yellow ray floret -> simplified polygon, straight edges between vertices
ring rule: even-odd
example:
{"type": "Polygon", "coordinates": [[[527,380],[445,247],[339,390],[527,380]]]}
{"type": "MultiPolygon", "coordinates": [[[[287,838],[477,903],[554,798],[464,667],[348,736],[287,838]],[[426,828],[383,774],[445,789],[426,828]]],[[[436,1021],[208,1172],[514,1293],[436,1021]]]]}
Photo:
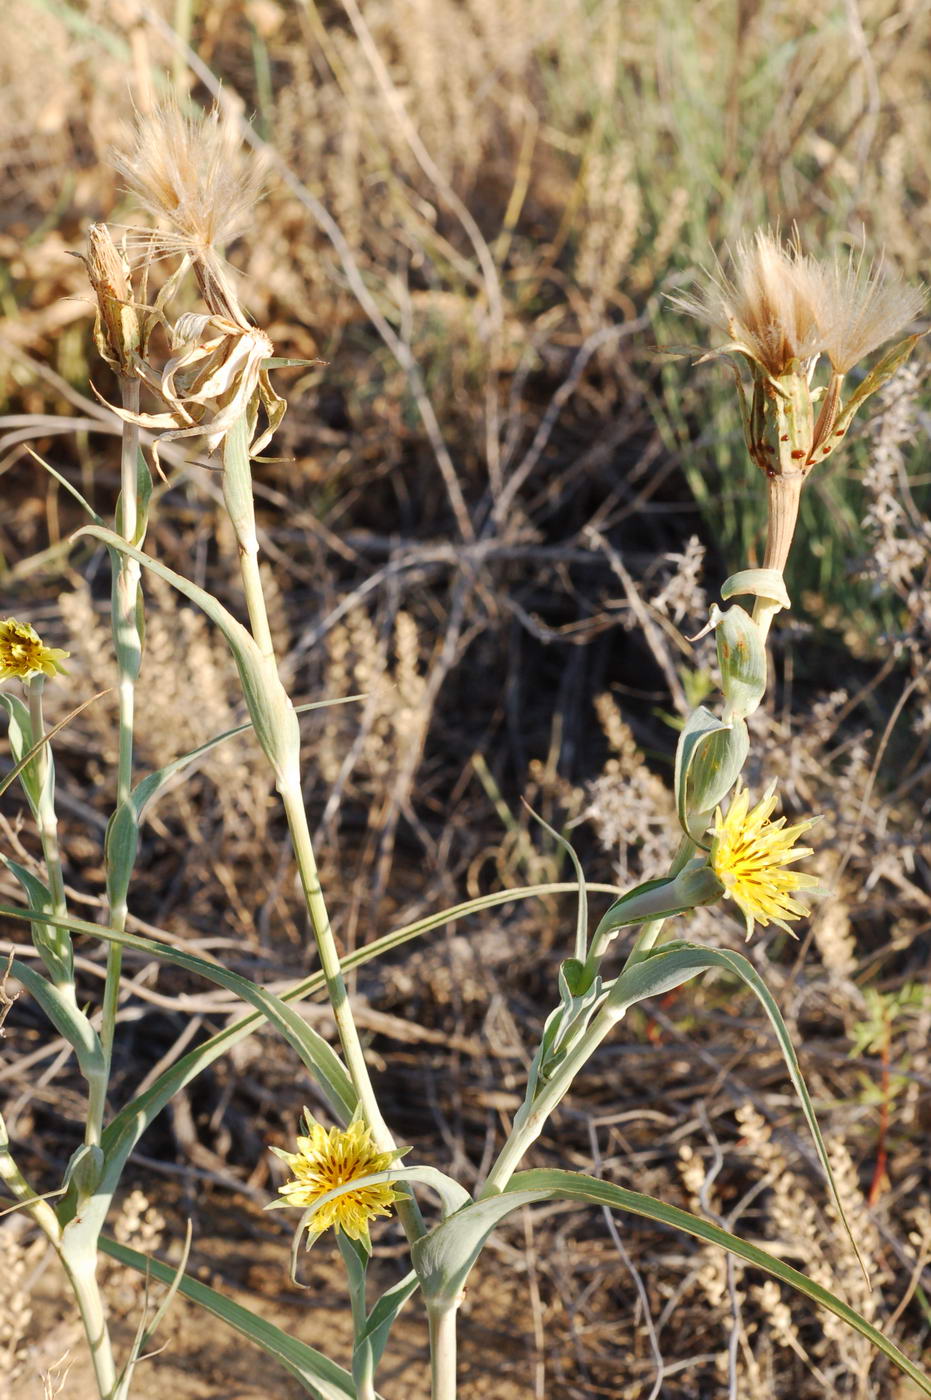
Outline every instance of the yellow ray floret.
{"type": "Polygon", "coordinates": [[[335,1128],[326,1129],[305,1109],[306,1135],[297,1137],[297,1150],[292,1154],[278,1148],[271,1148],[288,1166],[294,1177],[281,1188],[280,1198],[273,1203],[274,1207],[296,1206],[311,1212],[307,1221],[308,1246],[329,1227],[344,1231],[351,1239],[368,1241],[368,1223],[377,1217],[390,1215],[392,1203],[405,1197],[385,1182],[349,1190],[313,1210],[314,1204],[332,1190],[373,1174],[389,1170],[399,1155],[398,1151],[378,1152],[368,1126],[360,1120],[353,1121],[346,1129],[335,1128]]]}
{"type": "Polygon", "coordinates": [[[67,674],[60,662],[70,655],[66,650],[46,646],[32,627],[13,618],[0,621],[0,681],[13,677],[24,679],[40,674],[53,678],[58,673],[67,674]]]}
{"type": "Polygon", "coordinates": [[[809,818],[786,828],[784,816],[772,822],[770,818],[776,804],[774,786],[770,786],[758,804],[750,811],[748,790],[738,790],[731,801],[726,817],[717,809],[710,858],[711,867],[724,886],[726,895],[734,899],[745,919],[747,939],[752,935],[755,920],[764,928],[772,922],[792,933],[787,921],[808,914],[808,905],[792,897],[806,890],[809,895],[819,890],[819,882],[812,876],[788,869],[791,864],[812,853],[811,848],[794,845],[795,840],[812,826],[818,818],[809,818]]]}

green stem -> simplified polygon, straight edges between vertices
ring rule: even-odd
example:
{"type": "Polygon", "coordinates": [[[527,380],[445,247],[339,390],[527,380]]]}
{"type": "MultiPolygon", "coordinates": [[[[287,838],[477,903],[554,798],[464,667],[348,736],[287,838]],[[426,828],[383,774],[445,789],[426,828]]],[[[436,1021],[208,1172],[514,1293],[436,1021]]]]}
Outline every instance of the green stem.
{"type": "Polygon", "coordinates": [[[454,1304],[441,1307],[428,1307],[428,1314],[431,1358],[432,1400],[456,1400],[457,1388],[456,1362],[457,1354],[457,1337],[456,1326],[459,1303],[458,1298],[454,1304]]]}
{"type": "MultiPolygon", "coordinates": [[[[119,674],[118,693],[119,720],[118,727],[117,806],[129,803],[132,791],[135,691],[141,660],[141,644],[137,614],[141,569],[137,561],[122,553],[113,589],[111,622],[119,674]]],[[[118,1010],[122,963],[122,950],[119,944],[110,944],[107,951],[106,972],[102,1004],[100,1038],[104,1062],[103,1092],[89,1105],[87,1141],[99,1142],[106,1105],[106,1087],[109,1081],[118,1010]]],[[[134,545],[139,543],[138,477],[139,429],[135,424],[123,422],[121,447],[120,531],[123,538],[134,545]]],[[[122,404],[127,411],[138,414],[140,403],[139,380],[123,378],[120,382],[122,404]]],[[[123,932],[128,912],[124,898],[108,909],[108,921],[111,927],[123,932]]]]}
{"type": "MultiPolygon", "coordinates": [[[[287,819],[305,901],[337,1027],[346,1066],[358,1096],[362,1113],[380,1151],[394,1151],[396,1144],[378,1105],[352,1012],[320,880],[298,772],[291,771],[278,777],[278,786],[287,819]]],[[[224,498],[238,542],[242,584],[253,637],[264,654],[274,661],[275,657],[259,567],[249,457],[247,424],[243,415],[224,441],[224,498]]],[[[424,1235],[424,1227],[417,1204],[412,1198],[398,1203],[398,1214],[411,1241],[424,1235]]]]}
{"type": "Polygon", "coordinates": [[[598,1013],[585,1035],[569,1053],[531,1103],[525,1100],[515,1117],[511,1132],[480,1193],[479,1199],[500,1193],[505,1187],[527,1151],[540,1135],[547,1120],[570,1088],[574,1078],[620,1019],[616,1010],[603,1007],[598,1013]]]}
{"type": "MultiPolygon", "coordinates": [[[[48,745],[43,743],[34,760],[40,797],[36,814],[37,824],[52,902],[52,912],[59,917],[66,917],[67,909],[54,797],[54,778],[52,760],[48,745]]],[[[42,674],[31,676],[27,688],[33,743],[38,742],[46,734],[42,700],[45,678],[42,674]]]]}
{"type": "Polygon", "coordinates": [[[96,1275],[96,1248],[83,1248],[78,1252],[73,1252],[63,1243],[58,1252],[68,1277],[82,1320],[89,1347],[100,1400],[112,1400],[116,1393],[117,1379],[111,1344],[102,1297],[96,1275]]]}
{"type": "MultiPolygon", "coordinates": [[[[666,920],[655,920],[649,923],[642,925],[631,947],[624,965],[625,968],[655,946],[666,920]]],[[[670,878],[675,878],[684,868],[695,852],[697,845],[688,837],[682,836],[668,873],[670,878]]]]}

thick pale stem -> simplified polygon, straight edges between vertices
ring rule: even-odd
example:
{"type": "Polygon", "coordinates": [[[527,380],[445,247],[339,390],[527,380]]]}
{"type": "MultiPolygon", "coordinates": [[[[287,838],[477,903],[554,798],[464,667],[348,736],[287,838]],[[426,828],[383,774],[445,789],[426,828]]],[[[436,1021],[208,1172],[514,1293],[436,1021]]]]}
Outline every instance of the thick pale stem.
{"type": "Polygon", "coordinates": [[[96,1276],[96,1249],[83,1249],[75,1255],[65,1247],[58,1251],[70,1283],[82,1320],[89,1347],[100,1400],[112,1400],[116,1392],[117,1378],[103,1302],[96,1276]]]}
{"type": "Polygon", "coordinates": [[[457,1358],[457,1336],[456,1327],[459,1304],[459,1300],[443,1307],[428,1307],[431,1356],[432,1400],[456,1400],[457,1388],[456,1364],[457,1358]]]}
{"type": "Polygon", "coordinates": [[[766,547],[763,568],[784,571],[793,539],[797,521],[801,491],[806,477],[801,471],[790,473],[777,474],[767,477],[768,505],[768,523],[766,547]]]}
{"type": "MultiPolygon", "coordinates": [[[[768,527],[763,567],[783,573],[793,540],[797,522],[801,492],[806,478],[800,470],[767,477],[768,503],[768,527]]],[[[753,619],[759,627],[765,640],[772,622],[781,605],[773,599],[757,598],[753,613],[753,619]]]]}

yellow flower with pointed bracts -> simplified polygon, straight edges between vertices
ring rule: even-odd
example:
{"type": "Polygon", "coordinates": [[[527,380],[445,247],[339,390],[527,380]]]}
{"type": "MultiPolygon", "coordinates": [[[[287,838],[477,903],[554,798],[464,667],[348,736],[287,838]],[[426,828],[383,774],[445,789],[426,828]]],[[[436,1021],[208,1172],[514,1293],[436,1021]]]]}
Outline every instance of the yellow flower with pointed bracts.
{"type": "Polygon", "coordinates": [[[388,1216],[393,1203],[405,1196],[384,1182],[347,1191],[313,1210],[314,1204],[332,1190],[373,1174],[389,1170],[400,1154],[396,1151],[378,1152],[368,1125],[357,1119],[345,1129],[335,1128],[325,1129],[305,1108],[304,1115],[306,1134],[297,1138],[297,1150],[291,1154],[274,1146],[271,1150],[287,1164],[294,1177],[281,1188],[280,1197],[269,1208],[301,1207],[310,1212],[307,1224],[309,1246],[331,1226],[353,1239],[369,1243],[369,1221],[381,1216],[388,1216]]]}
{"type": "Polygon", "coordinates": [[[49,677],[66,673],[61,661],[69,656],[69,651],[46,646],[32,627],[13,618],[0,622],[0,681],[14,676],[25,680],[35,675],[42,674],[49,677]]]}
{"type": "Polygon", "coordinates": [[[819,882],[812,876],[786,868],[811,853],[811,848],[793,845],[796,839],[813,825],[817,818],[809,818],[786,828],[785,817],[769,820],[777,802],[772,784],[757,805],[751,811],[748,791],[742,788],[735,793],[725,818],[717,809],[710,856],[710,866],[724,887],[726,897],[733,898],[744,916],[747,939],[751,936],[756,920],[764,929],[771,922],[792,933],[786,920],[806,915],[810,909],[793,896],[806,891],[811,894],[819,890],[819,882]]]}

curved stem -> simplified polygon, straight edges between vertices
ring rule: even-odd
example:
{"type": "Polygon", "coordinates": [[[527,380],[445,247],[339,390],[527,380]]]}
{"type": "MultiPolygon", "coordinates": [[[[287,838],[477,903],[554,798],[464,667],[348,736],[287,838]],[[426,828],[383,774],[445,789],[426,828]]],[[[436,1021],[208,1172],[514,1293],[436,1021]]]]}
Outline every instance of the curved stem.
{"type": "Polygon", "coordinates": [[[617,1011],[603,1007],[592,1022],[586,1033],[569,1053],[531,1103],[525,1101],[517,1112],[511,1132],[479,1195],[479,1199],[500,1193],[505,1187],[528,1149],[539,1137],[547,1120],[569,1090],[574,1078],[611,1030],[620,1018],[617,1011]]]}

